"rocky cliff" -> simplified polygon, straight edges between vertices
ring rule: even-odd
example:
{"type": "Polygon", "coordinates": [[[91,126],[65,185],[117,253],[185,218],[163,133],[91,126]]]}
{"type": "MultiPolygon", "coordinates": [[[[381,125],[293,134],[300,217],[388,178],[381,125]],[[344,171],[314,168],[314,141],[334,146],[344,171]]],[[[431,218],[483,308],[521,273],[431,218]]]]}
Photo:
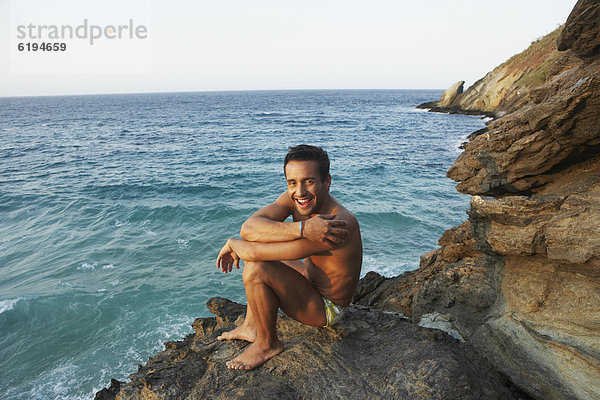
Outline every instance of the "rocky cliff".
{"type": "Polygon", "coordinates": [[[297,398],[473,398],[600,399],[600,1],[580,0],[562,28],[521,55],[514,57],[463,93],[460,82],[444,98],[455,111],[482,110],[500,117],[490,122],[486,129],[473,134],[447,175],[458,182],[457,190],[473,196],[467,222],[446,232],[439,240],[440,248],[421,257],[420,269],[389,279],[370,272],[361,280],[348,315],[336,328],[310,328],[283,317],[278,321],[278,330],[287,350],[251,372],[227,371],[224,363],[245,346],[244,342],[217,342],[215,336],[241,322],[243,307],[223,299],[213,299],[207,304],[216,317],[199,319],[193,324],[196,332],[179,342],[166,342],[166,348],[131,375],[128,383],[113,381],[110,388],[97,393],[96,399],[297,398]],[[427,326],[445,330],[448,335],[427,326]]]}
{"type": "MultiPolygon", "coordinates": [[[[357,303],[403,312],[415,322],[434,312],[440,314],[475,350],[532,397],[542,399],[600,399],[600,1],[581,1],[577,3],[557,38],[557,46],[544,57],[549,73],[544,80],[513,97],[520,80],[506,90],[501,87],[493,102],[488,95],[467,99],[468,90],[452,104],[470,109],[487,107],[490,112],[504,111],[504,116],[489,123],[486,129],[472,134],[462,153],[448,172],[448,176],[458,182],[457,189],[472,196],[468,222],[445,233],[440,240],[440,249],[422,257],[420,269],[405,277],[388,279],[368,275],[369,289],[357,292],[357,303]]],[[[492,87],[496,80],[487,78],[507,69],[510,60],[477,83],[478,87],[492,87]]]]}
{"type": "Polygon", "coordinates": [[[452,85],[442,96],[441,100],[422,104],[417,107],[439,112],[478,114],[498,117],[522,107],[524,100],[531,96],[531,91],[538,87],[546,84],[555,77],[580,62],[577,58],[570,57],[570,53],[559,52],[557,45],[557,39],[563,31],[563,26],[538,40],[534,41],[525,51],[512,57],[479,80],[463,92],[464,81],[459,81],[452,85]]]}

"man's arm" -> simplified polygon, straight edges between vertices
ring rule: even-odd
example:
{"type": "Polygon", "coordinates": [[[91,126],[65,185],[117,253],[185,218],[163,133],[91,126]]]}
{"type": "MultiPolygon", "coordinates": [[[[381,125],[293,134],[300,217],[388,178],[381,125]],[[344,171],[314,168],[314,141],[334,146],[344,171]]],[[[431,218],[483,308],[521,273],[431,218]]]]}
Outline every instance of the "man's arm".
{"type": "Polygon", "coordinates": [[[259,242],[251,242],[239,239],[229,239],[226,245],[244,261],[266,261],[293,260],[302,259],[309,256],[321,253],[324,254],[329,252],[329,248],[322,244],[303,239],[285,242],[275,242],[271,243],[259,242]]]}
{"type": "Polygon", "coordinates": [[[260,209],[244,222],[240,231],[240,236],[245,240],[256,242],[282,242],[294,240],[300,238],[300,222],[283,222],[286,218],[292,214],[292,207],[285,191],[275,202],[260,209]]]}
{"type": "Polygon", "coordinates": [[[299,221],[293,222],[282,222],[292,213],[293,207],[285,191],[275,202],[261,209],[251,216],[241,227],[240,236],[245,240],[253,242],[285,242],[303,238],[320,243],[332,249],[344,242],[348,235],[348,230],[344,229],[346,225],[346,221],[338,219],[333,215],[316,215],[304,221],[303,233],[299,221]]]}
{"type": "Polygon", "coordinates": [[[239,269],[239,263],[240,259],[247,261],[269,261],[292,260],[301,259],[316,254],[326,254],[329,250],[326,246],[319,243],[312,242],[306,239],[297,240],[286,242],[275,242],[271,243],[259,242],[251,242],[240,239],[229,239],[223,247],[218,255],[216,265],[220,269],[225,273],[231,272],[234,266],[239,269]]]}

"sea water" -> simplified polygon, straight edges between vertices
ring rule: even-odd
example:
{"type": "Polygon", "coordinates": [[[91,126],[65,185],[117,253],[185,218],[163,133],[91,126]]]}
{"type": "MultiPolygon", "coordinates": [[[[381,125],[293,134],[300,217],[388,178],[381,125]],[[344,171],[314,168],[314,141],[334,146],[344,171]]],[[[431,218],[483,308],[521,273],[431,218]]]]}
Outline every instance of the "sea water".
{"type": "Polygon", "coordinates": [[[265,91],[0,98],[0,371],[0,399],[89,399],[113,378],[124,380],[169,340],[179,339],[192,331],[190,325],[195,317],[210,316],[204,302],[216,295],[245,303],[240,270],[226,276],[216,269],[215,258],[227,238],[237,236],[242,222],[259,208],[275,200],[286,188],[282,163],[289,146],[305,143],[325,147],[331,158],[332,194],[358,217],[364,244],[363,274],[372,270],[389,277],[418,267],[419,256],[436,248],[440,234],[465,220],[469,197],[459,194],[445,174],[460,151],[458,147],[468,134],[484,126],[484,121],[474,116],[437,114],[415,109],[415,105],[441,97],[441,91],[265,91]]]}

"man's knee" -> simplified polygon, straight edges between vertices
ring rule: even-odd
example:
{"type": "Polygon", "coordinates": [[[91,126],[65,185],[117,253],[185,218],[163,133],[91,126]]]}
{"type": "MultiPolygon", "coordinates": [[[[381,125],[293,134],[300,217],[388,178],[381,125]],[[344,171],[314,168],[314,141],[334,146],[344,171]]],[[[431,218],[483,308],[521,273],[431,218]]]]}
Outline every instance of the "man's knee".
{"type": "Polygon", "coordinates": [[[244,263],[243,276],[243,280],[245,284],[251,282],[264,281],[265,276],[266,262],[256,261],[245,261],[244,263]]]}

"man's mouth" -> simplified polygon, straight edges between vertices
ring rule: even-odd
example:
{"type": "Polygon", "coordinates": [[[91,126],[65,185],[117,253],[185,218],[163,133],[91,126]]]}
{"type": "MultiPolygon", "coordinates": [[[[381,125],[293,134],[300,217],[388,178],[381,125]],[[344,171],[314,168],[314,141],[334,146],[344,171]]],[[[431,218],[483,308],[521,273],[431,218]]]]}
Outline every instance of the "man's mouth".
{"type": "Polygon", "coordinates": [[[307,208],[310,204],[312,200],[312,198],[295,198],[296,203],[297,203],[300,208],[307,208]]]}

